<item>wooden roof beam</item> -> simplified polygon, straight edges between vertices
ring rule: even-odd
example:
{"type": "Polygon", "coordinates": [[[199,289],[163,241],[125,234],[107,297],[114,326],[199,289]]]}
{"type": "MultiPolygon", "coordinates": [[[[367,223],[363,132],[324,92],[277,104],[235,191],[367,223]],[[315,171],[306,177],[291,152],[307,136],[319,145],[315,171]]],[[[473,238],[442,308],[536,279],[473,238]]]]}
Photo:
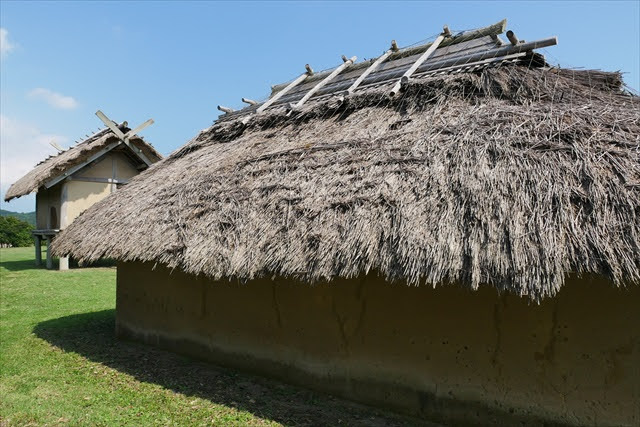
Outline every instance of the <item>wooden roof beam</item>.
{"type": "MultiPolygon", "coordinates": [[[[507,44],[493,49],[464,54],[425,62],[416,70],[415,75],[446,68],[448,67],[461,66],[468,63],[489,59],[494,59],[522,52],[527,52],[536,49],[555,45],[559,42],[556,37],[550,37],[545,39],[523,43],[516,45],[507,44]]],[[[406,69],[402,68],[372,73],[361,84],[361,88],[375,84],[390,82],[401,78],[406,69]]],[[[340,82],[336,87],[332,88],[332,92],[337,92],[346,90],[351,84],[350,80],[349,82],[340,82]]]]}
{"type": "Polygon", "coordinates": [[[348,59],[343,55],[343,64],[336,68],[325,78],[317,84],[301,99],[293,106],[293,110],[298,109],[319,90],[344,70],[354,63],[358,57],[354,56],[348,59]]]}
{"type": "MultiPolygon", "coordinates": [[[[441,43],[440,47],[444,47],[480,38],[486,36],[492,36],[504,33],[506,29],[507,19],[503,20],[492,25],[486,27],[457,34],[447,38],[441,43]]],[[[418,54],[423,52],[430,48],[432,43],[428,43],[423,45],[409,47],[395,51],[386,59],[393,60],[418,54]]],[[[333,70],[327,70],[314,75],[307,80],[308,83],[321,80],[331,73],[333,70]]],[[[365,69],[369,66],[369,62],[362,62],[349,67],[352,71],[361,69],[365,69]]],[[[289,82],[272,86],[272,93],[276,93],[289,84],[289,82]]]]}
{"type": "Polygon", "coordinates": [[[304,81],[314,73],[309,64],[305,64],[306,72],[302,74],[297,78],[281,90],[274,95],[263,104],[257,108],[256,113],[260,113],[270,106],[288,92],[292,89],[299,84],[304,81]]]}
{"type": "Polygon", "coordinates": [[[440,45],[445,38],[450,36],[450,32],[447,26],[445,25],[442,32],[431,45],[414,63],[403,75],[399,81],[393,87],[390,92],[390,96],[395,96],[400,90],[402,86],[413,74],[432,54],[440,45]]]}
{"type": "Polygon", "coordinates": [[[347,90],[345,94],[349,95],[353,93],[367,76],[374,71],[394,53],[398,51],[399,49],[395,40],[391,40],[391,47],[382,55],[375,60],[358,78],[347,90]]]}
{"type": "Polygon", "coordinates": [[[48,189],[60,182],[91,163],[108,152],[112,150],[124,142],[120,140],[112,143],[108,145],[88,158],[83,162],[67,170],[63,173],[45,183],[44,187],[48,189]]]}
{"type": "Polygon", "coordinates": [[[148,158],[141,150],[132,143],[130,141],[127,137],[122,141],[148,166],[151,166],[152,162],[148,158]]]}
{"type": "Polygon", "coordinates": [[[99,110],[95,113],[105,125],[129,148],[149,167],[152,163],[150,160],[140,149],[130,142],[129,138],[148,126],[154,123],[153,119],[148,120],[133,130],[129,131],[125,134],[119,129],[115,122],[109,119],[105,114],[99,110]]]}
{"type": "Polygon", "coordinates": [[[129,138],[137,134],[144,129],[154,123],[154,119],[149,119],[137,127],[135,129],[131,130],[125,134],[125,138],[129,138]]]}

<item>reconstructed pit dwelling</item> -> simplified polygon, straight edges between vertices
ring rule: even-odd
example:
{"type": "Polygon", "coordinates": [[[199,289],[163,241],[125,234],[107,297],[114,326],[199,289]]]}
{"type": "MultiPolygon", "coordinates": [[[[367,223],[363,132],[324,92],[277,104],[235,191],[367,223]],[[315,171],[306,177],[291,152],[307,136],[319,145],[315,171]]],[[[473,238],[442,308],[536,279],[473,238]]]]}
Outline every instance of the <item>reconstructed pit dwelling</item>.
{"type": "Polygon", "coordinates": [[[523,43],[510,31],[503,42],[504,23],[457,34],[446,28],[434,42],[406,49],[393,46],[378,59],[359,63],[345,57],[342,66],[318,74],[308,70],[290,83],[276,86],[269,100],[235,111],[221,107],[227,114],[180,149],[83,214],[54,241],[55,252],[88,260],[107,256],[118,259],[116,334],[239,368],[451,425],[639,425],[640,415],[640,100],[625,90],[619,73],[556,68],[532,50],[556,44],[555,38],[523,43]]]}
{"type": "MultiPolygon", "coordinates": [[[[41,266],[41,244],[44,239],[48,246],[53,238],[85,210],[129,182],[129,180],[163,157],[151,145],[135,134],[154,122],[150,120],[135,129],[128,128],[127,122],[118,124],[108,119],[100,110],[97,114],[108,127],[84,138],[65,151],[54,143],[51,144],[60,151],[56,155],[47,157],[24,176],[12,184],[5,195],[5,202],[36,191],[36,228],[33,232],[35,247],[36,265],[41,266]]],[[[69,257],[60,257],[59,270],[66,270],[69,266],[69,257]]],[[[46,268],[53,268],[53,261],[51,251],[47,251],[46,268]]]]}

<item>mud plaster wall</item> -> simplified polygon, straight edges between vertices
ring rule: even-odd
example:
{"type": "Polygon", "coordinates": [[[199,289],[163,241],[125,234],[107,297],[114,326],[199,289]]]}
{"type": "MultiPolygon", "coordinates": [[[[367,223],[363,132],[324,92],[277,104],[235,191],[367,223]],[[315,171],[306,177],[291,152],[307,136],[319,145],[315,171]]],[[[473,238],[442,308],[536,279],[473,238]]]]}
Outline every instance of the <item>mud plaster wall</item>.
{"type": "Polygon", "coordinates": [[[67,183],[68,195],[66,215],[67,225],[69,224],[83,212],[94,204],[106,197],[111,193],[110,188],[110,184],[89,182],[73,181],[67,183]]]}
{"type": "MultiPolygon", "coordinates": [[[[66,225],[69,224],[83,212],[94,204],[108,196],[112,191],[112,185],[107,183],[90,182],[86,182],[79,180],[72,180],[63,184],[67,186],[66,219],[66,225]]],[[[108,153],[98,162],[80,170],[74,176],[97,178],[130,179],[135,176],[138,172],[122,153],[108,153]]]]}
{"type": "Polygon", "coordinates": [[[39,188],[36,194],[36,229],[59,228],[61,209],[61,186],[57,185],[47,190],[44,186],[39,188]],[[54,208],[56,212],[57,224],[51,224],[51,208],[54,208]]]}
{"type": "Polygon", "coordinates": [[[538,425],[544,422],[584,425],[640,425],[640,286],[620,290],[600,280],[571,279],[556,297],[536,306],[515,295],[499,295],[492,287],[483,287],[475,292],[453,285],[435,288],[392,285],[372,276],[312,286],[285,279],[257,280],[245,284],[212,281],[146,263],[119,263],[117,283],[117,333],[205,359],[297,383],[375,405],[385,406],[445,423],[468,424],[538,425]]]}

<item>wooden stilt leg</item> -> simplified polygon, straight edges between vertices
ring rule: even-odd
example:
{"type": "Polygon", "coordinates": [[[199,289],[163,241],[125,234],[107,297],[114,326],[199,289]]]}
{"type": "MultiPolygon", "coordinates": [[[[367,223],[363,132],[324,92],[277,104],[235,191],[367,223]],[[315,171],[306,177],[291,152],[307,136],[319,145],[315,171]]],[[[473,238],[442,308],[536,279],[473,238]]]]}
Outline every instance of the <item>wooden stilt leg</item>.
{"type": "Polygon", "coordinates": [[[48,269],[52,269],[53,267],[53,260],[50,248],[52,238],[48,236],[46,238],[47,243],[46,262],[46,268],[48,269]]]}
{"type": "Polygon", "coordinates": [[[34,236],[35,252],[35,265],[38,267],[42,265],[41,241],[41,236],[34,236]]]}

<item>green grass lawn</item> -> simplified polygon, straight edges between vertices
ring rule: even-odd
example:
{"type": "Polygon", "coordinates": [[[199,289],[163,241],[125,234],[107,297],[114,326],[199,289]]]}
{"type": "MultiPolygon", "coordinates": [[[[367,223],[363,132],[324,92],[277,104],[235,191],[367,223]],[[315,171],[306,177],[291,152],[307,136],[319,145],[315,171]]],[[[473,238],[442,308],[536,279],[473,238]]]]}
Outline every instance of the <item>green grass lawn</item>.
{"type": "Polygon", "coordinates": [[[114,336],[116,268],[112,267],[75,269],[61,272],[34,267],[34,248],[0,248],[0,425],[244,425],[369,425],[378,426],[414,424],[414,421],[318,393],[210,365],[137,343],[116,340],[114,336]]]}

